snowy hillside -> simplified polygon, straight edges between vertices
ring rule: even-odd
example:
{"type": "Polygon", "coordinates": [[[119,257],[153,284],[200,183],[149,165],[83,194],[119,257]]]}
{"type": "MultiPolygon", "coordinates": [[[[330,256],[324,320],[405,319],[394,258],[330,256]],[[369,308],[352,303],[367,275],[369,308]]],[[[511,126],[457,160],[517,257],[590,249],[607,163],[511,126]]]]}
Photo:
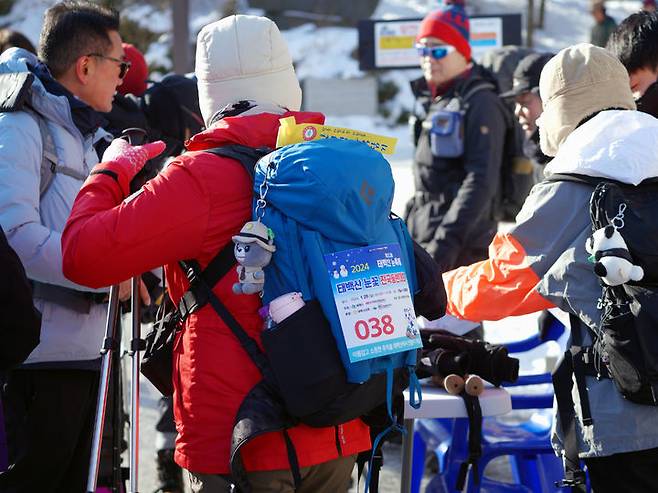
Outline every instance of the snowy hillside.
{"type": "MultiPolygon", "coordinates": [[[[287,31],[285,35],[291,46],[292,53],[301,78],[311,75],[322,78],[359,76],[358,63],[350,57],[357,45],[356,31],[351,28],[316,28],[312,23],[287,31]]],[[[546,17],[545,28],[534,33],[536,48],[555,51],[570,44],[587,40],[592,21],[588,12],[590,0],[546,0],[546,17]]],[[[157,39],[147,52],[147,59],[155,65],[170,67],[168,57],[172,26],[170,9],[161,9],[162,2],[130,2],[130,6],[122,10],[122,15],[127,18],[157,34],[157,39]]],[[[43,11],[55,0],[16,0],[11,11],[6,16],[0,16],[0,26],[7,26],[22,32],[37,44],[43,11]]],[[[390,19],[408,17],[421,17],[428,12],[443,5],[441,0],[381,0],[373,18],[390,19]]],[[[192,37],[205,24],[219,18],[225,1],[190,0],[190,32],[192,37]]],[[[511,13],[524,13],[527,4],[525,0],[473,0],[466,3],[471,14],[511,13]]],[[[638,0],[607,1],[608,12],[618,21],[639,8],[642,3],[638,0]]]]}

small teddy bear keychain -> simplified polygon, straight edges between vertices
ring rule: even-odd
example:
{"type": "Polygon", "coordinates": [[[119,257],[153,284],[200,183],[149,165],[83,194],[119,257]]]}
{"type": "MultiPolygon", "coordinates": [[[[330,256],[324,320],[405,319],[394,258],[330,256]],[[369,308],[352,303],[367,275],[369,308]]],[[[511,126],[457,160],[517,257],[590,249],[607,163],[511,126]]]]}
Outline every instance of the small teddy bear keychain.
{"type": "Polygon", "coordinates": [[[264,267],[268,265],[276,248],[274,244],[274,235],[271,229],[265,226],[261,220],[247,222],[237,235],[233,236],[235,258],[239,264],[237,270],[239,282],[234,284],[232,289],[235,294],[253,294],[262,292],[265,280],[264,267]]]}

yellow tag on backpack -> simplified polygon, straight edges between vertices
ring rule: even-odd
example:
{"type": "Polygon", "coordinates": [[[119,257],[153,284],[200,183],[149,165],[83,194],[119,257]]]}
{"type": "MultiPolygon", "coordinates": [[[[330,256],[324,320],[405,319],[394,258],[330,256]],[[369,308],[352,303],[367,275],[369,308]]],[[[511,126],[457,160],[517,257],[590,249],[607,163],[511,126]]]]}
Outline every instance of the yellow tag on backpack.
{"type": "Polygon", "coordinates": [[[337,138],[341,139],[354,140],[365,143],[375,150],[383,154],[394,154],[398,139],[347,128],[307,123],[297,124],[294,116],[289,117],[280,119],[280,125],[277,137],[276,147],[279,148],[288,145],[320,139],[327,138],[337,138]]]}

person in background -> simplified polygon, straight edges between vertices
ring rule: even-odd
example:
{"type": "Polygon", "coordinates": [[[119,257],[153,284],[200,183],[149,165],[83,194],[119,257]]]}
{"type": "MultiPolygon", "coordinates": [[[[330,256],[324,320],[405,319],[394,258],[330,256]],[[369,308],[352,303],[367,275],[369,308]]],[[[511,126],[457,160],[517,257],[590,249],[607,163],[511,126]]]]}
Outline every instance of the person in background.
{"type": "MultiPolygon", "coordinates": [[[[579,332],[582,336],[580,345],[574,339],[569,354],[577,355],[580,349],[590,349],[601,319],[601,278],[596,274],[585,245],[592,232],[590,201],[594,187],[588,184],[549,180],[552,174],[578,174],[636,183],[658,175],[658,120],[636,110],[626,71],[616,58],[602,48],[583,43],[562,50],[545,65],[540,78],[540,95],[544,104],[540,125],[540,143],[543,153],[554,158],[546,166],[547,179],[535,185],[511,229],[497,234],[490,246],[488,259],[444,274],[449,313],[470,320],[495,320],[556,307],[573,315],[572,338],[579,332]],[[624,166],[624,163],[642,163],[636,166],[624,166]]],[[[553,448],[559,453],[573,451],[575,457],[567,462],[579,469],[578,456],[585,462],[593,491],[597,493],[642,492],[655,491],[658,478],[658,407],[634,403],[624,398],[610,378],[597,378],[591,369],[604,365],[592,358],[580,356],[579,360],[591,368],[583,376],[586,395],[571,389],[572,375],[554,386],[559,397],[570,396],[571,405],[558,407],[559,415],[552,437],[553,448]]]]}
{"type": "Polygon", "coordinates": [[[537,121],[543,111],[541,98],[539,94],[539,82],[541,72],[544,66],[553,55],[549,53],[532,53],[523,58],[519,63],[513,74],[513,86],[511,90],[500,95],[502,99],[514,98],[514,113],[524,131],[525,139],[524,151],[526,156],[532,160],[534,170],[535,182],[540,182],[543,178],[544,167],[551,159],[542,153],[539,144],[539,132],[537,121]]]}
{"type": "Polygon", "coordinates": [[[628,71],[631,90],[639,110],[658,118],[658,13],[642,11],[633,14],[623,20],[610,37],[606,49],[616,56],[628,71]]]}
{"type": "MultiPolygon", "coordinates": [[[[39,343],[41,320],[41,313],[34,307],[30,283],[20,260],[8,243],[0,226],[0,332],[4,341],[0,347],[0,372],[6,371],[24,362],[31,352],[39,343]]],[[[8,450],[3,413],[0,407],[0,473],[6,471],[9,465],[8,450]]],[[[0,406],[2,405],[2,398],[0,393],[0,406]]]]}
{"type": "Polygon", "coordinates": [[[143,54],[138,48],[131,44],[123,42],[122,44],[124,51],[125,59],[131,63],[130,69],[124,78],[123,83],[117,88],[117,92],[122,95],[126,95],[131,94],[138,97],[143,95],[148,86],[148,66],[143,54]]]}
{"type": "Polygon", "coordinates": [[[0,53],[12,47],[22,48],[36,55],[36,50],[28,38],[19,32],[8,28],[2,28],[0,31],[0,53]]]}
{"type": "MultiPolygon", "coordinates": [[[[40,37],[39,58],[25,49],[11,48],[0,55],[0,74],[30,74],[34,77],[27,95],[29,107],[19,105],[0,115],[0,222],[9,243],[19,256],[32,283],[35,305],[43,314],[41,341],[23,365],[8,372],[0,389],[8,434],[9,469],[0,475],[0,491],[23,492],[49,491],[58,492],[85,491],[88,471],[100,371],[99,350],[102,344],[107,313],[107,288],[93,290],[67,280],[62,271],[61,234],[76,195],[98,158],[93,145],[103,133],[101,112],[110,111],[114,94],[130,66],[123,59],[118,13],[92,2],[59,2],[46,11],[40,37]]],[[[29,78],[13,77],[13,91],[19,91],[29,78]]],[[[128,297],[130,282],[122,284],[122,296],[128,297]]]]}
{"type": "Polygon", "coordinates": [[[592,4],[591,10],[590,12],[595,22],[591,29],[590,38],[590,42],[594,45],[604,47],[606,44],[611,34],[616,27],[616,23],[613,18],[606,14],[605,2],[601,0],[595,0],[592,4]]]}
{"type": "Polygon", "coordinates": [[[496,231],[496,222],[493,218],[495,197],[499,184],[506,128],[503,103],[496,91],[497,85],[493,76],[472,62],[469,40],[469,21],[462,2],[454,2],[447,9],[428,14],[423,20],[416,38],[423,77],[412,82],[412,88],[422,111],[415,117],[413,170],[416,193],[406,206],[405,219],[413,239],[428,251],[441,268],[443,272],[487,257],[487,246],[496,231]],[[442,130],[434,127],[442,122],[439,113],[460,119],[444,146],[434,138],[442,130]]]}
{"type": "MultiPolygon", "coordinates": [[[[141,98],[147,88],[148,69],[144,58],[141,52],[130,43],[122,43],[125,58],[130,64],[130,70],[126,73],[123,83],[118,87],[113,99],[111,111],[103,114],[107,122],[104,128],[114,137],[118,137],[127,128],[139,128],[147,130],[148,124],[142,106],[141,98]]],[[[107,147],[111,139],[101,141],[95,146],[100,156],[107,147]]]]}
{"type": "Polygon", "coordinates": [[[643,0],[642,9],[643,11],[651,13],[656,11],[656,0],[643,0]]]}

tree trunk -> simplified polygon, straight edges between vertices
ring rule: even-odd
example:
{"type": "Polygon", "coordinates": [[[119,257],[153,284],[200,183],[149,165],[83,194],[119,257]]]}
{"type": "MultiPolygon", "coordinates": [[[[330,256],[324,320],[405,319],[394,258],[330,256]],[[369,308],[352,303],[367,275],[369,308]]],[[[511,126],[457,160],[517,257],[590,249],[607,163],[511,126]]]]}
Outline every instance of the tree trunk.
{"type": "Polygon", "coordinates": [[[542,29],[544,28],[545,16],[545,8],[546,0],[540,0],[538,21],[537,19],[536,27],[542,29]]]}
{"type": "Polygon", "coordinates": [[[534,0],[528,0],[527,18],[526,27],[526,45],[529,49],[533,47],[534,18],[534,0]]]}

